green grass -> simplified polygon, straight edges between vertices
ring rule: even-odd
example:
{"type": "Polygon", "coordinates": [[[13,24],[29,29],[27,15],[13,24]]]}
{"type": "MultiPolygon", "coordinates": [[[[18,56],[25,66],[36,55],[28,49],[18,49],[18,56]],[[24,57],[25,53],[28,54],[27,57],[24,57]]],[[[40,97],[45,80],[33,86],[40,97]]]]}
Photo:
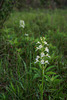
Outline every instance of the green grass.
{"type": "Polygon", "coordinates": [[[41,96],[41,92],[42,90],[43,99],[46,100],[65,100],[66,97],[67,99],[66,91],[67,93],[67,75],[66,71],[67,69],[66,67],[67,63],[66,58],[67,60],[67,44],[66,46],[67,38],[67,19],[66,21],[67,15],[67,10],[63,10],[57,9],[55,11],[47,10],[42,9],[44,10],[37,9],[39,10],[35,10],[27,11],[25,10],[21,12],[14,11],[10,16],[8,20],[4,23],[4,26],[2,30],[1,28],[0,45],[0,100],[40,100],[41,96]],[[43,87],[43,92],[41,87],[42,77],[42,69],[39,64],[35,65],[34,63],[37,53],[35,52],[36,46],[36,42],[40,40],[40,37],[46,37],[46,39],[49,44],[50,54],[51,58],[50,63],[47,67],[48,69],[48,73],[45,69],[45,75],[43,81],[44,86],[43,87]],[[25,22],[25,28],[23,29],[19,27],[19,24],[20,20],[24,20],[25,22]],[[30,35],[27,37],[25,37],[25,33],[30,35]]]}

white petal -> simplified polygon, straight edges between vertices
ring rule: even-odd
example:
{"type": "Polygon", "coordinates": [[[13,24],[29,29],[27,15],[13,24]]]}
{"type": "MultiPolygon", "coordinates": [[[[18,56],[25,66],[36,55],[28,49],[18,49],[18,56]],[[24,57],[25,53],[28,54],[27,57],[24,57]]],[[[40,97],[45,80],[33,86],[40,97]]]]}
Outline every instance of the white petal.
{"type": "Polygon", "coordinates": [[[41,44],[39,41],[35,44],[41,44]]]}
{"type": "Polygon", "coordinates": [[[46,60],[45,63],[48,64],[49,64],[48,60],[46,60]]]}
{"type": "Polygon", "coordinates": [[[40,56],[37,56],[37,58],[40,58],[40,56]]]}
{"type": "Polygon", "coordinates": [[[25,36],[27,36],[29,35],[25,33],[25,36]]]}
{"type": "Polygon", "coordinates": [[[42,57],[46,56],[45,55],[42,51],[41,56],[42,57]]]}
{"type": "Polygon", "coordinates": [[[41,45],[39,45],[39,49],[40,49],[44,46],[41,45]]]}
{"type": "Polygon", "coordinates": [[[41,60],[41,64],[44,64],[44,60],[41,60]]]}
{"type": "Polygon", "coordinates": [[[48,46],[47,48],[46,46],[45,51],[49,52],[48,46]]]}

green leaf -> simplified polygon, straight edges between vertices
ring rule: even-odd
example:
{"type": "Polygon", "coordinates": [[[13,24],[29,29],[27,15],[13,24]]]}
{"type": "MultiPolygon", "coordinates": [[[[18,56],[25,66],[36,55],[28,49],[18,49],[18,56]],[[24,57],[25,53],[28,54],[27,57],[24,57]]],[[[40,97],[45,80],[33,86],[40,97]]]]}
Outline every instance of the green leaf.
{"type": "Polygon", "coordinates": [[[54,80],[55,84],[61,83],[60,82],[63,80],[58,79],[56,79],[54,80]]]}
{"type": "Polygon", "coordinates": [[[25,69],[25,71],[28,72],[27,69],[26,63],[25,63],[23,59],[22,58],[25,69]]]}
{"type": "Polygon", "coordinates": [[[52,75],[53,73],[53,75],[57,73],[51,71],[50,72],[46,72],[46,75],[52,75]]]}
{"type": "Polygon", "coordinates": [[[24,87],[22,83],[20,82],[19,82],[22,89],[24,89],[24,87]]]}
{"type": "Polygon", "coordinates": [[[43,76],[48,80],[46,81],[50,81],[50,77],[46,75],[43,76]]]}
{"type": "Polygon", "coordinates": [[[15,92],[15,89],[13,83],[11,81],[10,85],[11,83],[11,87],[14,92],[15,92]]]}
{"type": "Polygon", "coordinates": [[[51,81],[54,81],[60,76],[58,75],[54,76],[52,76],[51,81]]]}
{"type": "Polygon", "coordinates": [[[56,67],[54,66],[50,66],[46,68],[46,71],[49,71],[50,69],[56,67]]]}
{"type": "Polygon", "coordinates": [[[41,76],[39,74],[35,74],[34,77],[34,79],[39,78],[41,76]]]}
{"type": "Polygon", "coordinates": [[[60,75],[56,75],[54,78],[54,80],[58,78],[60,75]]]}
{"type": "Polygon", "coordinates": [[[14,44],[17,44],[18,43],[17,38],[14,40],[14,44]]]}
{"type": "Polygon", "coordinates": [[[50,89],[51,92],[54,92],[58,89],[50,89]]]}
{"type": "Polygon", "coordinates": [[[41,71],[37,68],[32,68],[32,70],[34,70],[35,72],[39,72],[41,71]]]}

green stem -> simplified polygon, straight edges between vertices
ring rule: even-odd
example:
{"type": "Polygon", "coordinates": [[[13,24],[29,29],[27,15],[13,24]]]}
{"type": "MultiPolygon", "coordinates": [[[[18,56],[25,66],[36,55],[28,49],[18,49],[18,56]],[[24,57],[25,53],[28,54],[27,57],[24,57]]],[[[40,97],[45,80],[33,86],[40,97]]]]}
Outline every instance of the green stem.
{"type": "Polygon", "coordinates": [[[44,65],[42,68],[42,85],[41,96],[41,100],[43,100],[43,89],[44,77],[44,65]]]}

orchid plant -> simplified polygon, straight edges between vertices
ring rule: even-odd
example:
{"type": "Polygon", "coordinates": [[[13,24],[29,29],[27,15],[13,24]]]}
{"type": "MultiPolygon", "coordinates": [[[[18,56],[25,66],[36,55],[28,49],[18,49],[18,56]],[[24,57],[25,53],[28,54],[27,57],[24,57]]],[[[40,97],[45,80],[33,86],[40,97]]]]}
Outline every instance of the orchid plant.
{"type": "Polygon", "coordinates": [[[47,42],[45,37],[40,37],[40,42],[39,40],[36,44],[36,50],[35,50],[37,55],[34,62],[35,65],[40,66],[32,69],[37,73],[33,76],[36,78],[39,78],[40,76],[40,83],[39,88],[40,92],[41,96],[40,94],[41,99],[39,100],[44,100],[43,95],[44,93],[45,83],[47,83],[49,87],[52,83],[52,82],[56,81],[57,77],[59,77],[59,75],[55,75],[57,74],[51,70],[51,69],[55,67],[56,66],[50,66],[50,63],[51,57],[49,53],[49,44],[47,42]]]}
{"type": "MultiPolygon", "coordinates": [[[[19,25],[20,28],[24,29],[25,27],[25,21],[24,20],[20,20],[19,25]]],[[[27,37],[30,35],[26,33],[25,32],[24,36],[27,37]]]]}
{"type": "Polygon", "coordinates": [[[25,28],[25,24],[24,20],[20,20],[20,27],[25,28]]]}
{"type": "Polygon", "coordinates": [[[38,52],[38,55],[37,55],[34,63],[36,64],[36,63],[40,65],[42,69],[42,77],[41,90],[41,100],[43,100],[43,92],[44,78],[44,70],[49,63],[49,59],[51,58],[49,54],[49,47],[48,49],[49,44],[46,42],[46,38],[44,37],[40,37],[40,42],[39,40],[36,44],[36,52],[38,52]]]}

